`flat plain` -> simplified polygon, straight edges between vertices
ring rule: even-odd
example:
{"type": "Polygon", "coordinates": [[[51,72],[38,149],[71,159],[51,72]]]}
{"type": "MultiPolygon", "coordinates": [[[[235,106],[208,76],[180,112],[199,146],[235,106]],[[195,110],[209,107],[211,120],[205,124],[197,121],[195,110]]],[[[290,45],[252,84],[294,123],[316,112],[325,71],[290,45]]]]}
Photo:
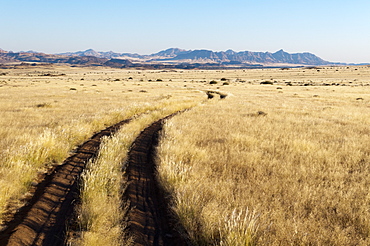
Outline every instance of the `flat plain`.
{"type": "Polygon", "coordinates": [[[160,137],[156,155],[157,179],[166,192],[170,209],[178,220],[178,230],[194,245],[370,245],[370,196],[369,192],[370,174],[368,167],[370,163],[370,66],[321,67],[278,69],[214,70],[126,70],[59,66],[29,66],[0,70],[0,224],[4,224],[7,219],[26,203],[32,195],[31,188],[37,185],[48,170],[60,164],[80,145],[96,132],[125,119],[134,118],[133,122],[123,127],[115,136],[105,139],[97,160],[88,164],[82,176],[81,205],[75,209],[81,219],[71,230],[69,243],[75,245],[120,245],[135,240],[125,233],[125,212],[117,213],[127,205],[120,198],[125,186],[122,171],[131,144],[143,129],[155,121],[183,109],[190,109],[167,120],[160,137]],[[207,92],[215,95],[212,99],[207,99],[207,92]],[[215,92],[228,96],[222,100],[215,92]]]}

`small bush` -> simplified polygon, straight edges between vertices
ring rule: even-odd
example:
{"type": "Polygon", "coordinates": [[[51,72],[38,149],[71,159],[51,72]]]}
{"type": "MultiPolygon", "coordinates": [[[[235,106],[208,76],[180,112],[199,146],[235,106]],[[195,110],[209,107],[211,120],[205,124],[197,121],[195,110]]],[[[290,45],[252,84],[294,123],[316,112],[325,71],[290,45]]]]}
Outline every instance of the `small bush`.
{"type": "Polygon", "coordinates": [[[212,80],[212,82],[211,80],[209,84],[217,84],[217,81],[212,80]]]}
{"type": "Polygon", "coordinates": [[[268,114],[262,111],[258,111],[257,114],[259,116],[265,116],[268,114]]]}
{"type": "Polygon", "coordinates": [[[160,79],[155,80],[158,82],[162,82],[164,80],[160,79]]]}
{"type": "Polygon", "coordinates": [[[214,98],[214,93],[210,92],[206,92],[208,99],[210,99],[214,98]]]}
{"type": "Polygon", "coordinates": [[[220,99],[225,99],[227,96],[227,94],[219,93],[220,97],[220,99]]]}
{"type": "Polygon", "coordinates": [[[228,82],[224,82],[223,85],[229,85],[229,83],[228,82]]]}
{"type": "Polygon", "coordinates": [[[221,78],[221,81],[227,81],[227,79],[225,78],[221,78]]]}
{"type": "Polygon", "coordinates": [[[274,83],[270,81],[263,81],[261,82],[260,83],[260,84],[265,85],[273,85],[274,83]]]}

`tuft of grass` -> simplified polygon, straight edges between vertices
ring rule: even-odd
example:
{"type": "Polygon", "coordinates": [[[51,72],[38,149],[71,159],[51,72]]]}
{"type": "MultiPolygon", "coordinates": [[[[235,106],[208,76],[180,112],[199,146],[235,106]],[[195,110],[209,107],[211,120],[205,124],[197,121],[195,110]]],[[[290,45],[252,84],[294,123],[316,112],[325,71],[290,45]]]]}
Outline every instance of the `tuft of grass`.
{"type": "Polygon", "coordinates": [[[226,214],[220,226],[220,245],[225,246],[251,246],[257,244],[256,236],[258,231],[259,223],[258,219],[259,215],[254,212],[250,212],[248,208],[244,210],[238,209],[234,209],[230,214],[226,214]]]}

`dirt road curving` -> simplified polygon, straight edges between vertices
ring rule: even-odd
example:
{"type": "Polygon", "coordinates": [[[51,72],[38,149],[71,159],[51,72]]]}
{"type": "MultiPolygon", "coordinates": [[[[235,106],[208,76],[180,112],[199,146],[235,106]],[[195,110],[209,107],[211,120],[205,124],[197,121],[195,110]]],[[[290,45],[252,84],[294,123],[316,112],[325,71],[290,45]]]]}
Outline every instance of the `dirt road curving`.
{"type": "Polygon", "coordinates": [[[116,132],[121,126],[131,121],[131,118],[120,122],[96,134],[89,140],[79,147],[74,154],[70,157],[61,165],[56,167],[51,174],[46,176],[42,182],[37,186],[33,196],[26,206],[22,207],[6,225],[6,229],[0,232],[0,245],[24,245],[64,245],[65,239],[66,222],[69,218],[73,210],[73,202],[78,196],[79,191],[78,186],[78,179],[88,160],[96,156],[103,136],[109,136],[116,132]]]}

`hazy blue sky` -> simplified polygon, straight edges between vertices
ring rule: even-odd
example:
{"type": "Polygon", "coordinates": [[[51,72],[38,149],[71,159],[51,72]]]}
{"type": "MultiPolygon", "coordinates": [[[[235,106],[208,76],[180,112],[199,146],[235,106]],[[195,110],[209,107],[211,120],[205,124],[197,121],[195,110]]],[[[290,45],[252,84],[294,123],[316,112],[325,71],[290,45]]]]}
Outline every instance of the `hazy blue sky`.
{"type": "Polygon", "coordinates": [[[274,52],[281,49],[291,53],[302,52],[311,52],[326,60],[342,62],[370,62],[370,0],[244,0],[178,0],[106,0],[102,1],[86,0],[0,0],[0,48],[13,51],[32,50],[50,53],[84,50],[91,48],[100,51],[110,51],[148,54],[172,47],[187,49],[211,49],[217,51],[232,49],[236,51],[264,51],[274,52]]]}

